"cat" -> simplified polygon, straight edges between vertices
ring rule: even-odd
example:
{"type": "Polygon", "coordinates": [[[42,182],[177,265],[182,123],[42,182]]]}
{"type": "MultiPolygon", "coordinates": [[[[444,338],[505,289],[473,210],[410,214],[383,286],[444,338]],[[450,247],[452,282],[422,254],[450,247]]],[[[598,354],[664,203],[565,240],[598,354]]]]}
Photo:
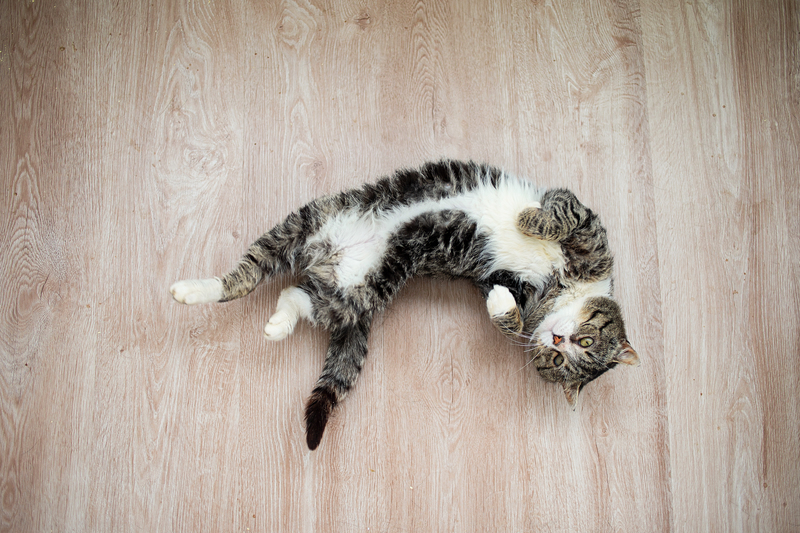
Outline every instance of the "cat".
{"type": "Polygon", "coordinates": [[[176,301],[187,304],[226,302],[247,295],[261,280],[290,271],[304,276],[298,285],[283,290],[264,332],[268,339],[277,341],[290,335],[301,317],[330,331],[330,341],[323,369],[305,408],[306,440],[311,451],[317,448],[332,410],[354,386],[365,360],[373,316],[385,308],[412,276],[439,276],[470,279],[484,296],[491,321],[505,335],[525,345],[534,367],[544,379],[560,384],[573,410],[580,388],[619,363],[638,365],[639,357],[628,341],[619,305],[612,298],[612,259],[605,230],[597,216],[566,189],[544,190],[489,165],[443,159],[415,169],[405,169],[359,188],[319,198],[300,208],[253,243],[233,270],[221,278],[177,281],[169,289],[176,301]]]}

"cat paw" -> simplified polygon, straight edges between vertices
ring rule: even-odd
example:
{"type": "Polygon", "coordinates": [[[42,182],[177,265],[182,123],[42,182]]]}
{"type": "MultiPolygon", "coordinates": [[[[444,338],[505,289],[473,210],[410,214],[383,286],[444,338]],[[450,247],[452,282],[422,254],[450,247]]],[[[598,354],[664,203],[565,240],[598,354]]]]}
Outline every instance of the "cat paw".
{"type": "Polygon", "coordinates": [[[217,278],[194,280],[184,280],[175,282],[170,288],[170,292],[175,300],[178,302],[190,305],[220,301],[223,296],[223,286],[221,281],[217,278]]]}
{"type": "Polygon", "coordinates": [[[504,315],[514,310],[517,306],[515,299],[507,287],[499,285],[495,285],[487,297],[487,309],[490,316],[495,317],[504,315]]]}
{"type": "Polygon", "coordinates": [[[525,235],[547,241],[559,241],[566,237],[570,230],[550,214],[535,206],[525,209],[518,215],[516,224],[518,229],[525,235]]]}
{"type": "Polygon", "coordinates": [[[284,339],[292,333],[296,323],[296,319],[293,319],[287,311],[279,310],[273,314],[264,329],[264,334],[267,339],[273,341],[278,341],[284,339]]]}

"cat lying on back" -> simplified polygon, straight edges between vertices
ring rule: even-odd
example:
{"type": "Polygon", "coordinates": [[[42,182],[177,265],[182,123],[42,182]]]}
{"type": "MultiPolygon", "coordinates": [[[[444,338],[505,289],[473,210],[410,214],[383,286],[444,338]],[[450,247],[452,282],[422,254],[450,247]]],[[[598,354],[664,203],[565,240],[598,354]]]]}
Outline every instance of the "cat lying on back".
{"type": "Polygon", "coordinates": [[[322,372],[305,409],[307,444],[312,451],[319,445],[330,413],[354,385],[365,361],[371,323],[376,313],[384,309],[412,276],[421,275],[471,279],[485,297],[491,321],[506,335],[527,345],[533,365],[544,379],[561,384],[569,404],[574,405],[580,388],[619,363],[638,364],[638,356],[628,342],[619,306],[612,299],[612,257],[600,219],[565,189],[543,190],[490,166],[454,161],[428,163],[417,170],[403,170],[364,187],[313,200],[253,242],[236,267],[222,278],[178,281],[169,288],[176,301],[188,304],[229,301],[249,294],[261,280],[286,271],[305,275],[300,284],[283,290],[264,333],[269,340],[281,340],[291,333],[301,317],[330,331],[330,343],[322,372]]]}

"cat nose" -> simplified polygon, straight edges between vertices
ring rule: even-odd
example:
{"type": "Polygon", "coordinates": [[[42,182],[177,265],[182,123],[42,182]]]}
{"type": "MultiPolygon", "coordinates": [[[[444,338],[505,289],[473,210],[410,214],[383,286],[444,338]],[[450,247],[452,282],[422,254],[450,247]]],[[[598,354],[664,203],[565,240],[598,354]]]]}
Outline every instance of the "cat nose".
{"type": "Polygon", "coordinates": [[[562,342],[563,338],[563,336],[553,335],[553,341],[554,345],[558,345],[562,342]]]}

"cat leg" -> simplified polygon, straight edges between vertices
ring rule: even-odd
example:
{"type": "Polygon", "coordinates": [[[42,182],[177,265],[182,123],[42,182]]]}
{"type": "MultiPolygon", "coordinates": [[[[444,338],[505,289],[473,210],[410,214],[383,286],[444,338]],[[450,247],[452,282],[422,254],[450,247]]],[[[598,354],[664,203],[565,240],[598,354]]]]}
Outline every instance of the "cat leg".
{"type": "Polygon", "coordinates": [[[577,198],[572,192],[566,189],[551,189],[546,192],[542,199],[542,208],[533,207],[524,209],[517,218],[517,227],[526,235],[550,241],[560,241],[567,237],[581,224],[585,221],[589,214],[588,210],[577,198]]]}
{"type": "Polygon", "coordinates": [[[270,277],[283,272],[303,268],[302,264],[297,264],[301,256],[300,252],[310,236],[319,229],[328,214],[337,207],[333,198],[317,200],[290,214],[285,220],[268,231],[251,244],[234,269],[224,276],[207,279],[178,281],[170,287],[170,291],[178,302],[189,304],[216,302],[225,302],[242,297],[250,293],[264,277],[270,277]]]}
{"type": "Polygon", "coordinates": [[[245,256],[232,271],[221,278],[217,277],[206,279],[176,281],[170,288],[170,291],[176,301],[190,305],[214,302],[226,302],[244,296],[254,289],[263,276],[263,272],[259,266],[245,256]]]}
{"type": "Polygon", "coordinates": [[[554,189],[546,192],[542,199],[542,209],[528,208],[520,213],[517,220],[518,227],[524,234],[541,239],[559,242],[566,260],[564,275],[568,278],[588,282],[601,281],[610,277],[613,265],[613,258],[609,249],[606,232],[597,215],[581,203],[573,193],[565,189],[554,189]]]}
{"type": "Polygon", "coordinates": [[[275,313],[272,315],[264,329],[264,332],[267,339],[274,341],[282,340],[292,333],[300,317],[312,320],[312,304],[309,295],[300,287],[294,286],[283,290],[278,300],[275,313]]]}
{"type": "Polygon", "coordinates": [[[305,413],[307,446],[312,450],[318,447],[328,420],[334,407],[343,400],[358,378],[366,357],[370,323],[370,319],[365,319],[353,325],[335,327],[331,332],[331,338],[322,373],[307,403],[305,413]]]}
{"type": "Polygon", "coordinates": [[[513,339],[517,339],[523,329],[523,322],[520,311],[514,298],[508,288],[500,285],[495,285],[489,293],[486,300],[487,308],[489,314],[492,322],[503,334],[513,339]]]}
{"type": "Polygon", "coordinates": [[[176,301],[186,304],[191,305],[214,302],[219,302],[223,295],[223,287],[220,278],[212,278],[210,279],[188,280],[177,281],[170,287],[170,291],[176,301]]]}

